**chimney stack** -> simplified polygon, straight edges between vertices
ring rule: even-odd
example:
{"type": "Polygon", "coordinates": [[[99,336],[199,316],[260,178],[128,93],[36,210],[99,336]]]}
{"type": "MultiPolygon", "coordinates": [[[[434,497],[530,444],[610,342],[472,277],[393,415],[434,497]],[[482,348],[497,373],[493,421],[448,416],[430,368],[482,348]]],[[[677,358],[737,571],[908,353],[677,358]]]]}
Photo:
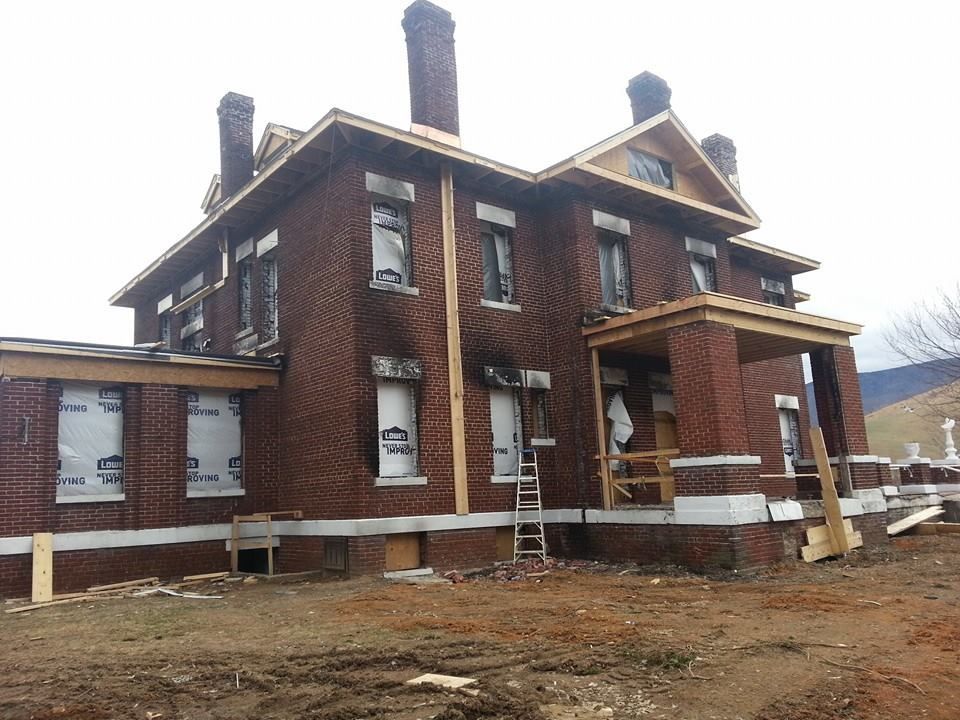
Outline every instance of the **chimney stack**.
{"type": "Polygon", "coordinates": [[[630,80],[626,91],[630,99],[633,116],[633,124],[637,125],[670,108],[670,101],[672,92],[666,81],[649,71],[645,71],[630,80]]]}
{"type": "Polygon", "coordinates": [[[221,100],[217,112],[219,120],[221,169],[221,198],[225,200],[237,191],[253,177],[253,138],[252,131],[254,108],[253,98],[229,91],[221,100]]]}
{"type": "Polygon", "coordinates": [[[721,172],[739,191],[740,187],[736,154],[736,147],[731,139],[721,134],[714,134],[700,141],[703,150],[721,172]]]}
{"type": "Polygon", "coordinates": [[[416,0],[405,10],[402,25],[406,35],[410,93],[412,131],[424,135],[459,146],[459,119],[457,77],[454,38],[455,23],[450,12],[426,0],[416,0]]]}

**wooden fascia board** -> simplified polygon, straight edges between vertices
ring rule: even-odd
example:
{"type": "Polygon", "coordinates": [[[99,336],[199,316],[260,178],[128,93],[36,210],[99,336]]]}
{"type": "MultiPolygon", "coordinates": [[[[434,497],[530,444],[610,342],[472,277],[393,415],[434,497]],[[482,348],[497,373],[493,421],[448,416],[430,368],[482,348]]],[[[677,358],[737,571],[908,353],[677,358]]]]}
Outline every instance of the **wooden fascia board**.
{"type": "Polygon", "coordinates": [[[733,236],[727,239],[731,246],[750,252],[754,252],[780,263],[791,275],[820,269],[821,265],[819,261],[767,245],[750,239],[737,236],[733,236]]]}
{"type": "Polygon", "coordinates": [[[259,174],[254,177],[246,186],[225,201],[202,222],[183,238],[172,246],[111,297],[109,301],[111,305],[121,305],[124,297],[155,272],[167,261],[202,234],[216,225],[218,221],[230,212],[246,197],[254,192],[282,168],[287,160],[309,145],[337,120],[338,112],[334,110],[330,112],[259,174]]]}
{"type": "Polygon", "coordinates": [[[817,345],[849,345],[849,334],[837,329],[806,323],[786,321],[776,318],[746,315],[729,309],[706,307],[704,320],[730,325],[739,331],[743,331],[793,339],[817,345]]]}
{"type": "Polygon", "coordinates": [[[736,227],[754,229],[759,228],[759,220],[687,197],[675,192],[601,167],[590,162],[583,162],[576,166],[577,170],[603,178],[613,183],[623,185],[652,196],[658,197],[673,203],[735,223],[736,227]]]}
{"type": "Polygon", "coordinates": [[[485,168],[534,185],[537,179],[535,174],[507,165],[489,159],[426,137],[394,128],[360,117],[337,111],[337,122],[375,134],[396,140],[465,164],[485,168]]]}
{"type": "Polygon", "coordinates": [[[1,377],[145,384],[156,384],[237,389],[255,389],[259,387],[276,387],[279,383],[279,372],[276,368],[202,365],[178,362],[155,362],[113,357],[100,357],[93,355],[68,355],[22,352],[13,353],[0,351],[0,373],[1,377]]]}
{"type": "Polygon", "coordinates": [[[621,343],[628,340],[662,332],[672,328],[708,319],[705,308],[699,307],[660,317],[656,317],[588,336],[587,341],[588,347],[601,349],[606,346],[621,343]]]}

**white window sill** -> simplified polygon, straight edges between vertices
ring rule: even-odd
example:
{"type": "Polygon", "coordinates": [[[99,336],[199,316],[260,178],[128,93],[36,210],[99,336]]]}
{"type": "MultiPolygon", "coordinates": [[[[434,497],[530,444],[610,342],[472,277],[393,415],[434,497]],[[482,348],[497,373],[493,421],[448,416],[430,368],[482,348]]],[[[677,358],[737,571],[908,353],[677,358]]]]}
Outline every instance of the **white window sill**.
{"type": "Polygon", "coordinates": [[[278,336],[259,345],[254,348],[254,352],[258,352],[262,350],[270,347],[279,343],[280,338],[278,336]]]}
{"type": "Polygon", "coordinates": [[[245,489],[241,488],[219,490],[213,489],[188,489],[186,493],[186,498],[230,497],[239,497],[245,495],[245,489]]]}
{"type": "Polygon", "coordinates": [[[85,503],[108,502],[120,502],[125,500],[125,493],[119,493],[117,494],[91,495],[65,496],[58,496],[56,499],[56,504],[70,504],[85,503]]]}
{"type": "Polygon", "coordinates": [[[534,438],[530,440],[531,446],[536,447],[552,447],[556,446],[556,439],[552,438],[534,438]]]}
{"type": "Polygon", "coordinates": [[[419,296],[420,294],[418,287],[396,285],[380,281],[370,280],[368,286],[372,289],[409,295],[414,296],[419,296]]]}
{"type": "Polygon", "coordinates": [[[517,477],[514,475],[494,475],[490,477],[490,482],[494,484],[515,484],[517,481],[517,477]]]}
{"type": "Polygon", "coordinates": [[[601,304],[600,307],[602,310],[619,314],[626,314],[630,313],[635,312],[635,309],[625,306],[614,305],[606,304],[601,304]]]}
{"type": "Polygon", "coordinates": [[[486,299],[480,299],[480,305],[484,307],[501,310],[519,313],[521,312],[521,305],[516,304],[494,301],[486,299]]]}
{"type": "Polygon", "coordinates": [[[377,477],[375,480],[375,487],[424,486],[428,484],[428,479],[424,476],[400,476],[398,477],[377,477]]]}

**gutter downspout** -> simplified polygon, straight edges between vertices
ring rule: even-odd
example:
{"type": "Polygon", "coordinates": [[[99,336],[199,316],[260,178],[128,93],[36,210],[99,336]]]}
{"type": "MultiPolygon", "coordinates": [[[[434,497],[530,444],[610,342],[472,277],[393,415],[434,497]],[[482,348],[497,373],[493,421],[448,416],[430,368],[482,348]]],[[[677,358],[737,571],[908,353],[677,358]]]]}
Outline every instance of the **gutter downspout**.
{"type": "Polygon", "coordinates": [[[447,353],[449,380],[455,509],[456,515],[469,515],[469,509],[465,441],[463,374],[460,336],[456,260],[454,208],[454,190],[451,163],[446,162],[441,165],[440,191],[441,197],[446,319],[447,353]]]}

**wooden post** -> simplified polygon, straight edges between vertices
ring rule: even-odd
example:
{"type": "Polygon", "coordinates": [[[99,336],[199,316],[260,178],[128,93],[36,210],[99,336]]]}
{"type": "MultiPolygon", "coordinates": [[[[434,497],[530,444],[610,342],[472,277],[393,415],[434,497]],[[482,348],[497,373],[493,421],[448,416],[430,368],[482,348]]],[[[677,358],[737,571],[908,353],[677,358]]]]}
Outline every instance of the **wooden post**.
{"type": "Polygon", "coordinates": [[[602,494],[603,510],[612,510],[612,498],[609,463],[607,459],[606,427],[603,398],[603,393],[600,375],[599,350],[594,347],[591,351],[591,357],[593,388],[595,399],[595,410],[597,427],[598,447],[598,455],[600,459],[601,488],[602,494]]]}
{"type": "Polygon", "coordinates": [[[32,573],[32,586],[31,601],[35,603],[52,601],[53,597],[53,533],[34,533],[33,538],[32,558],[33,562],[32,573]]]}
{"type": "Polygon", "coordinates": [[[835,554],[847,553],[850,548],[843,522],[842,511],[833,478],[822,432],[819,426],[810,427],[810,434],[819,474],[824,508],[827,524],[830,529],[831,539],[831,548],[835,554]]]}
{"type": "Polygon", "coordinates": [[[266,536],[267,540],[268,575],[271,576],[274,574],[274,566],[273,545],[272,541],[273,537],[272,526],[272,518],[268,513],[266,522],[267,530],[266,536]]]}
{"type": "Polygon", "coordinates": [[[469,515],[465,436],[463,378],[459,321],[455,235],[453,174],[449,163],[441,165],[441,201],[445,291],[447,347],[449,380],[455,507],[456,515],[469,515]]]}
{"type": "Polygon", "coordinates": [[[238,572],[239,558],[239,516],[234,515],[233,520],[231,536],[231,570],[234,574],[238,572]]]}

